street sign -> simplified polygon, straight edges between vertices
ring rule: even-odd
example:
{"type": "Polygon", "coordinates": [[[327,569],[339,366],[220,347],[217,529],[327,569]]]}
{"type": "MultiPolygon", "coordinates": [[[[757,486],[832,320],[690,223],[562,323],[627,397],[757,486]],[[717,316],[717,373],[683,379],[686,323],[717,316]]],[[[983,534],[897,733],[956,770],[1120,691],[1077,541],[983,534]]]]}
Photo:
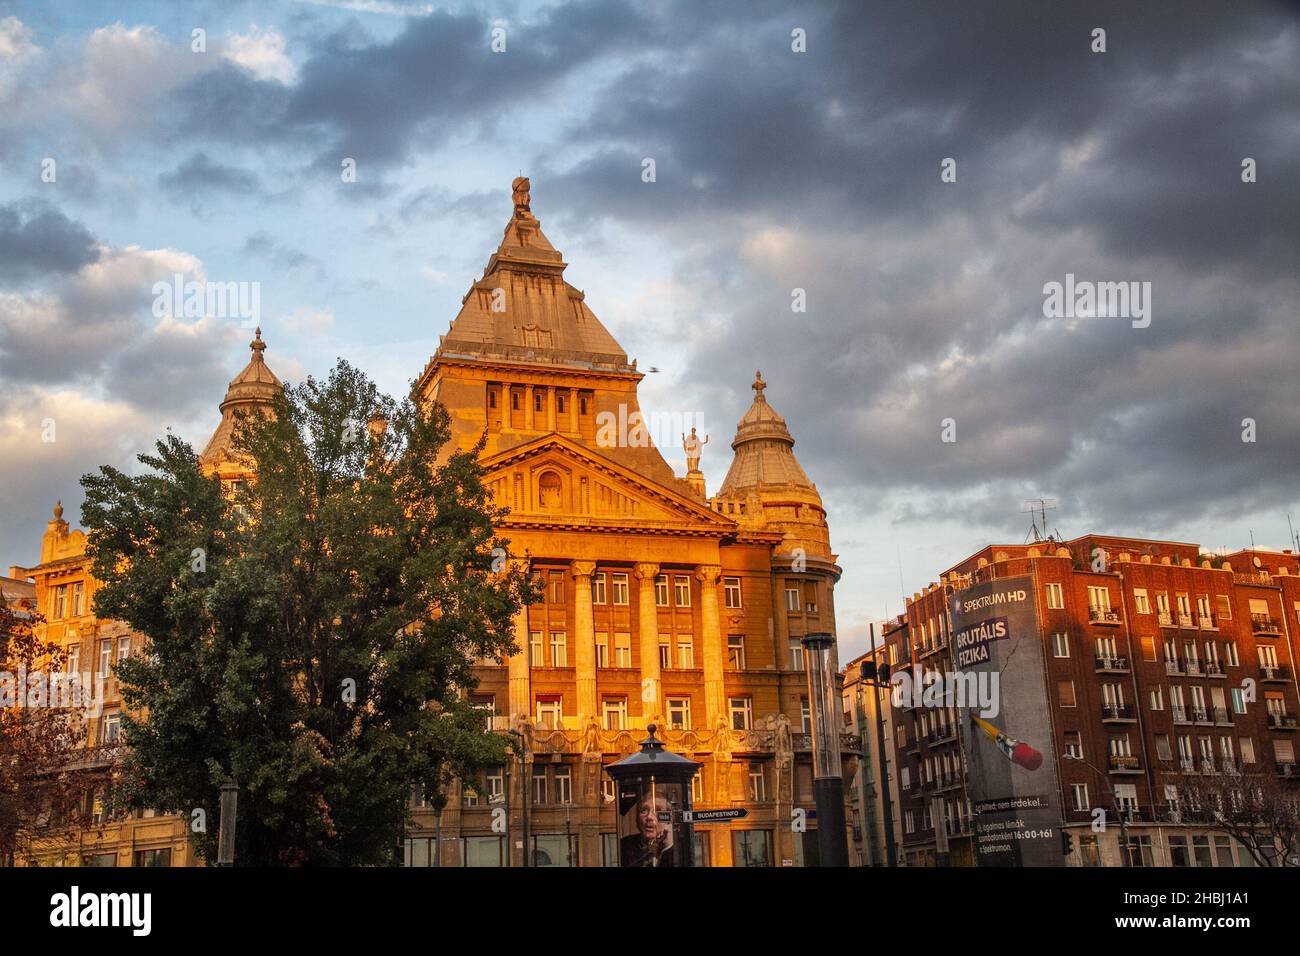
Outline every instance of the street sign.
{"type": "Polygon", "coordinates": [[[729,809],[683,811],[683,821],[688,823],[701,824],[727,822],[748,816],[748,810],[744,808],[731,808],[729,809]]]}

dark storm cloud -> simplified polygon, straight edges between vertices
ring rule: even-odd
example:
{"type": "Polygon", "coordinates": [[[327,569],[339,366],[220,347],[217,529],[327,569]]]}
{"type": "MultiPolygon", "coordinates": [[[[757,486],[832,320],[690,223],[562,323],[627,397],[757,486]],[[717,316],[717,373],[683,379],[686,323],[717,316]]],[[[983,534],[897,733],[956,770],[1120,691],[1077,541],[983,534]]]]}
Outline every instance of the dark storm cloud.
{"type": "Polygon", "coordinates": [[[71,273],[96,260],[99,255],[95,238],[83,224],[72,220],[53,207],[37,201],[0,204],[0,281],[16,282],[52,274],[71,273]]]}
{"type": "Polygon", "coordinates": [[[254,174],[242,169],[216,161],[201,153],[195,153],[178,165],[174,170],[159,177],[159,185],[175,199],[194,200],[200,197],[215,194],[236,194],[254,197],[260,190],[258,178],[254,174]]]}

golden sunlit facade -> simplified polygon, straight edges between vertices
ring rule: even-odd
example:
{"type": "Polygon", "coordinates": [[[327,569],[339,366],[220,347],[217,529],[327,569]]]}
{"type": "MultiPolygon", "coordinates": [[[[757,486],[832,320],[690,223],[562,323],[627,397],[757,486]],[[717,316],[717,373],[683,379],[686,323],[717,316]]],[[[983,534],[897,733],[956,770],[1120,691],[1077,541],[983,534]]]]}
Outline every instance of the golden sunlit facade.
{"type": "MultiPolygon", "coordinates": [[[[442,401],[452,417],[451,448],[468,449],[485,440],[481,460],[496,503],[510,510],[499,530],[510,542],[509,561],[525,562],[544,598],[516,616],[516,652],[506,661],[480,661],[475,697],[494,731],[515,731],[520,756],[472,786],[457,785],[438,814],[416,792],[404,851],[406,865],[519,866],[527,859],[534,865],[616,865],[614,801],[604,766],[634,751],[652,722],[670,748],[703,764],[693,790],[696,808],[744,808],[743,819],[697,827],[697,865],[803,865],[816,853],[815,821],[803,833],[797,808],[814,808],[807,684],[800,638],[809,632],[835,632],[834,590],[839,574],[820,495],[793,456],[794,441],[756,374],[753,401],[736,428],[729,467],[716,494],[708,497],[701,459],[720,454],[700,436],[684,436],[688,473],[678,477],[651,441],[636,395],[641,373],[564,276],[566,265],[531,211],[528,180],[514,182],[514,209],[503,238],[414,386],[418,401],[442,401]]],[[[52,521],[40,565],[13,574],[33,578],[46,616],[53,588],[80,579],[84,591],[83,618],[50,619],[50,633],[95,654],[110,624],[93,620],[82,533],[52,521]]],[[[205,468],[228,483],[245,479],[249,470],[228,453],[235,411],[265,406],[282,385],[266,365],[259,330],[248,366],[232,381],[221,407],[222,421],[200,458],[205,468]]],[[[174,865],[187,862],[182,821],[161,818],[101,828],[95,839],[131,863],[137,823],[169,826],[174,865]]],[[[855,775],[859,739],[844,734],[845,778],[855,775]]]]}

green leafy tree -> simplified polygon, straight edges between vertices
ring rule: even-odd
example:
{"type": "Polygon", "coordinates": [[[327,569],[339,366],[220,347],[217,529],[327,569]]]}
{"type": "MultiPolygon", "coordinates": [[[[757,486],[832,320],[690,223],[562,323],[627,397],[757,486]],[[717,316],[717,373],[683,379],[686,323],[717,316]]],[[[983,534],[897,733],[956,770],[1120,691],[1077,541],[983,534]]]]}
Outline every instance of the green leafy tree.
{"type": "Polygon", "coordinates": [[[200,856],[215,859],[220,784],[233,779],[240,787],[235,861],[242,865],[358,865],[391,863],[407,817],[411,786],[420,785],[439,807],[452,777],[471,778],[504,758],[505,741],[489,731],[469,699],[475,659],[503,657],[513,649],[513,616],[536,597],[523,571],[508,565],[492,523],[505,513],[491,503],[474,450],[443,452],[450,430],[445,408],[384,397],[365,375],[341,360],[324,382],[310,378],[279,395],[270,414],[242,414],[234,430],[233,451],[255,470],[255,477],[232,492],[202,472],[193,448],[170,434],[139,459],[149,471],[133,477],[107,467],[83,478],[88,550],[102,586],[96,596],[97,615],[123,620],[147,637],[147,651],[120,663],[127,749],[116,794],[119,804],[179,813],[188,818],[200,856]]]}

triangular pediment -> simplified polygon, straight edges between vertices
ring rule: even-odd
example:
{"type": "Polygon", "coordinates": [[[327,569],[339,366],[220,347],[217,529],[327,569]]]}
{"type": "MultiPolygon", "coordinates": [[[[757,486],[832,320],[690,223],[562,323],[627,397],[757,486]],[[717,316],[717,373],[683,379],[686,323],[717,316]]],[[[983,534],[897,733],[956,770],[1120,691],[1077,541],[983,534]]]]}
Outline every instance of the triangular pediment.
{"type": "Polygon", "coordinates": [[[676,490],[646,478],[583,445],[557,434],[551,434],[481,460],[486,473],[484,480],[498,506],[510,509],[506,525],[630,530],[672,530],[695,533],[727,533],[735,530],[736,523],[676,490]]]}

